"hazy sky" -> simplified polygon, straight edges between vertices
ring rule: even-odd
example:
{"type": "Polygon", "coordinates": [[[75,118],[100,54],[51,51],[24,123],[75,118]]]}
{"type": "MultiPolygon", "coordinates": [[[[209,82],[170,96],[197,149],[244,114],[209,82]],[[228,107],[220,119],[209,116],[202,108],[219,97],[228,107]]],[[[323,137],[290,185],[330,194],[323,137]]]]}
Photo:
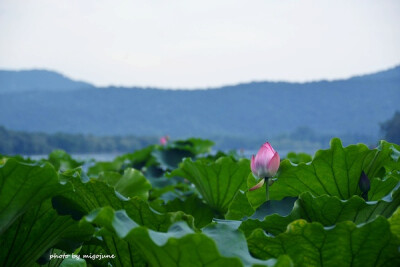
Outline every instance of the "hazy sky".
{"type": "Polygon", "coordinates": [[[381,70],[400,64],[400,0],[250,0],[203,0],[199,1],[181,0],[146,0],[140,1],[124,0],[0,0],[0,69],[24,69],[41,68],[58,71],[72,78],[83,80],[102,86],[108,85],[178,87],[203,87],[259,80],[277,80],[300,81],[341,78],[381,70]]]}

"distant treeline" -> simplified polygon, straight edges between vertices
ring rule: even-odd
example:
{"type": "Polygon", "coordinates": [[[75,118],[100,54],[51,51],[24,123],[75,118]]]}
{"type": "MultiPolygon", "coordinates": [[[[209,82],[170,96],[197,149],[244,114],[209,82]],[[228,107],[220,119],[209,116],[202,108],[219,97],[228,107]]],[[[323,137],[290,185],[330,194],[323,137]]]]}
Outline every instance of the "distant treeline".
{"type": "MultiPolygon", "coordinates": [[[[56,149],[61,149],[71,153],[111,153],[115,152],[122,153],[130,152],[159,142],[159,137],[151,136],[100,136],[77,134],[58,133],[54,134],[25,132],[10,130],[0,125],[0,154],[23,154],[27,155],[36,154],[47,154],[56,149]]],[[[193,136],[210,139],[216,143],[214,149],[219,150],[257,150],[260,145],[266,141],[272,142],[277,149],[292,151],[314,151],[318,149],[329,147],[329,141],[334,137],[339,137],[345,146],[350,144],[359,143],[364,143],[372,146],[376,145],[379,139],[383,139],[395,143],[400,143],[400,112],[396,112],[392,119],[381,124],[381,137],[364,134],[350,133],[337,135],[321,134],[310,128],[305,126],[299,127],[291,133],[284,133],[272,136],[264,135],[253,136],[225,135],[199,136],[193,136]]],[[[180,138],[175,136],[170,136],[175,140],[180,138]]]]}
{"type": "Polygon", "coordinates": [[[0,154],[46,154],[55,149],[62,149],[70,153],[89,153],[130,152],[158,142],[157,137],[118,136],[108,137],[104,137],[89,135],[58,133],[53,134],[39,133],[32,133],[9,130],[2,126],[0,126],[0,154]]]}
{"type": "Polygon", "coordinates": [[[364,143],[372,147],[372,146],[376,145],[380,138],[372,135],[353,133],[346,133],[338,135],[330,134],[321,134],[308,127],[305,126],[299,127],[292,132],[271,136],[259,137],[251,136],[246,138],[238,136],[224,136],[226,137],[216,136],[209,138],[216,143],[216,147],[223,150],[238,149],[257,149],[263,143],[267,141],[273,143],[275,148],[282,150],[302,152],[314,151],[320,149],[329,147],[330,140],[335,137],[340,138],[345,146],[356,143],[364,143]]]}

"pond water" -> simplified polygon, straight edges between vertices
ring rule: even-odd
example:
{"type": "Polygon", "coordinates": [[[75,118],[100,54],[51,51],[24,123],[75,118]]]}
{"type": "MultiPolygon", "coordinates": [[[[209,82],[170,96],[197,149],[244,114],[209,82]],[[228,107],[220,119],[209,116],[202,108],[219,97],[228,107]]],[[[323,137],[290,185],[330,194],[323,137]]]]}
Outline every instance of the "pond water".
{"type": "MultiPolygon", "coordinates": [[[[71,154],[72,157],[77,160],[86,161],[92,159],[96,160],[97,161],[111,161],[118,156],[119,156],[125,153],[112,152],[114,153],[90,153],[86,154],[82,153],[76,154],[71,154]]],[[[248,158],[250,159],[253,154],[254,156],[257,152],[257,150],[245,150],[241,151],[237,151],[237,153],[243,155],[243,157],[248,158]]],[[[24,155],[25,158],[30,158],[34,160],[37,160],[46,158],[49,156],[46,154],[39,154],[37,155],[24,155]]],[[[279,150],[278,152],[281,158],[285,158],[287,154],[294,150],[279,150]]],[[[315,149],[312,150],[308,149],[310,150],[294,151],[295,152],[302,152],[307,153],[313,156],[316,151],[315,149]]],[[[216,151],[212,151],[211,154],[216,153],[216,151]]]]}

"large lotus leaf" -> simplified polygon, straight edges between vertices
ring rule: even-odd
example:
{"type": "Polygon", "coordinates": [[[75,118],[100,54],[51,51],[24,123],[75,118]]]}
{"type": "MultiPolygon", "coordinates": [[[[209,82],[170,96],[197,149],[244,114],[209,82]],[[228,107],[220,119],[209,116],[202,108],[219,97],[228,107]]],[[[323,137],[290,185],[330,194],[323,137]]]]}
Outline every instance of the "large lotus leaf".
{"type": "Polygon", "coordinates": [[[99,180],[102,180],[106,182],[110,185],[114,187],[116,191],[117,191],[124,196],[128,198],[132,197],[137,196],[143,199],[148,199],[149,193],[151,186],[150,182],[146,179],[140,171],[130,168],[125,169],[123,176],[115,172],[105,172],[99,176],[99,180]]]}
{"type": "Polygon", "coordinates": [[[289,160],[293,163],[295,164],[311,162],[312,160],[312,156],[308,154],[304,153],[301,153],[289,152],[286,157],[289,160]]]}
{"type": "Polygon", "coordinates": [[[74,160],[69,154],[62,150],[54,150],[49,154],[48,159],[48,161],[56,168],[54,169],[64,171],[66,170],[73,169],[82,165],[84,163],[74,160]]]}
{"type": "Polygon", "coordinates": [[[63,258],[65,254],[66,256],[66,252],[59,249],[50,249],[44,253],[36,262],[33,266],[36,267],[40,266],[45,267],[59,267],[63,261],[64,260],[63,258]],[[50,255],[54,256],[57,255],[57,256],[64,255],[61,257],[52,257],[50,255]]]}
{"type": "MultiPolygon", "coordinates": [[[[267,201],[266,196],[266,183],[264,183],[264,185],[260,188],[256,190],[248,191],[246,193],[247,198],[253,209],[257,209],[260,206],[267,201]]],[[[249,189],[253,187],[258,183],[259,183],[259,179],[256,179],[252,173],[250,173],[247,178],[247,186],[249,189]]]]}
{"type": "Polygon", "coordinates": [[[232,229],[231,227],[226,224],[212,224],[203,229],[202,233],[211,238],[216,244],[221,254],[227,257],[239,257],[241,260],[244,266],[264,265],[274,265],[291,266],[292,264],[290,258],[284,256],[280,256],[278,260],[281,263],[274,262],[274,260],[269,262],[260,262],[255,260],[250,254],[247,248],[247,242],[242,232],[236,229],[232,229]]]}
{"type": "MultiPolygon", "coordinates": [[[[257,218],[263,219],[266,215],[277,213],[283,215],[289,214],[293,207],[294,202],[298,198],[288,197],[281,200],[272,200],[266,201],[266,184],[265,184],[257,190],[244,192],[240,191],[238,192],[229,206],[228,211],[225,215],[225,219],[234,220],[241,220],[246,217],[257,218]]],[[[258,182],[254,177],[252,173],[249,173],[247,180],[247,187],[250,188],[256,185],[258,182]]]]}
{"type": "Polygon", "coordinates": [[[380,172],[382,174],[382,168],[386,169],[386,171],[390,172],[396,170],[400,170],[400,162],[399,158],[400,154],[400,146],[396,144],[387,142],[383,140],[379,142],[379,146],[375,149],[376,153],[372,161],[371,166],[369,166],[369,173],[367,173],[369,177],[378,177],[380,172]]]}
{"type": "MultiPolygon", "coordinates": [[[[270,193],[270,199],[280,199],[286,196],[297,196],[304,192],[308,191],[317,196],[325,194],[338,197],[341,199],[347,199],[355,195],[362,195],[358,185],[361,173],[364,171],[370,179],[375,178],[385,168],[392,170],[399,167],[399,162],[395,161],[394,156],[399,146],[382,141],[378,148],[371,150],[363,144],[353,145],[343,148],[340,139],[335,138],[331,140],[331,148],[327,150],[321,150],[317,151],[311,163],[301,163],[297,165],[293,165],[288,159],[281,162],[278,180],[271,186],[270,193]]],[[[371,182],[371,190],[375,194],[379,196],[388,194],[393,188],[397,182],[396,178],[390,178],[385,180],[375,180],[375,182],[371,182]]],[[[368,200],[378,200],[379,198],[373,197],[368,200]]]]}
{"type": "Polygon", "coordinates": [[[186,140],[178,140],[168,144],[168,147],[181,149],[189,151],[193,154],[196,155],[207,153],[208,153],[212,150],[211,149],[214,144],[215,143],[211,141],[206,139],[194,138],[190,138],[186,140]]]}
{"type": "Polygon", "coordinates": [[[270,200],[264,203],[259,207],[257,208],[255,212],[250,218],[253,219],[263,220],[266,216],[273,214],[278,214],[282,216],[286,216],[291,213],[293,209],[295,201],[299,198],[296,197],[286,197],[280,200],[270,200]]]}
{"type": "Polygon", "coordinates": [[[86,267],[87,265],[85,259],[81,258],[73,258],[72,255],[70,255],[65,259],[63,260],[59,267],[86,267]]]}
{"type": "Polygon", "coordinates": [[[210,154],[206,154],[205,156],[197,157],[196,158],[197,160],[201,160],[207,162],[213,162],[220,158],[221,157],[228,157],[228,156],[235,160],[242,158],[237,155],[236,151],[230,151],[226,153],[221,151],[217,151],[216,153],[210,154]]]}
{"type": "Polygon", "coordinates": [[[166,231],[170,225],[176,221],[182,220],[186,220],[193,225],[193,217],[185,214],[181,211],[162,214],[152,209],[149,205],[149,203],[138,197],[126,198],[116,191],[110,186],[103,182],[96,179],[91,179],[84,183],[80,177],[80,170],[72,170],[62,174],[63,179],[72,184],[74,190],[53,198],[53,204],[61,214],[73,214],[78,219],[95,209],[107,206],[113,207],[115,209],[125,209],[130,217],[140,224],[152,229],[160,231],[166,231]]]}
{"type": "Polygon", "coordinates": [[[113,160],[115,161],[105,162],[97,162],[92,166],[89,168],[88,172],[87,172],[89,176],[94,177],[96,177],[103,172],[118,172],[121,170],[123,163],[123,161],[117,160],[113,160]]]}
{"type": "Polygon", "coordinates": [[[235,196],[233,200],[230,204],[227,212],[225,215],[225,219],[232,220],[241,220],[242,218],[251,216],[255,211],[248,199],[245,192],[244,192],[240,190],[239,191],[235,196]]]}
{"type": "MultiPolygon", "coordinates": [[[[181,211],[164,213],[159,213],[150,207],[149,203],[138,197],[127,199],[120,194],[112,187],[103,182],[96,179],[91,179],[85,182],[80,179],[79,170],[63,173],[63,179],[73,185],[74,189],[73,193],[69,192],[53,199],[53,203],[59,212],[66,214],[71,214],[76,216],[76,218],[80,218],[95,209],[108,206],[117,209],[124,209],[131,218],[141,225],[146,226],[147,228],[159,231],[167,231],[172,224],[177,221],[187,221],[194,227],[192,216],[186,214],[181,211]]],[[[132,266],[124,261],[126,254],[130,263],[131,257],[135,262],[135,266],[145,266],[142,257],[136,248],[131,246],[127,242],[119,240],[116,236],[105,236],[101,244],[108,254],[112,254],[116,255],[116,259],[111,259],[113,266],[132,266]]]]}
{"type": "MultiPolygon", "coordinates": [[[[191,186],[192,185],[186,182],[176,182],[172,185],[168,184],[163,187],[159,188],[153,188],[150,192],[149,201],[162,200],[166,202],[173,200],[177,198],[184,198],[194,193],[195,189],[195,188],[191,186]]],[[[172,180],[173,179],[167,178],[164,179],[172,180]]]]}
{"type": "Polygon", "coordinates": [[[391,226],[391,230],[393,234],[395,234],[400,240],[400,207],[397,208],[397,209],[389,219],[390,224],[391,226]]]}
{"type": "MultiPolygon", "coordinates": [[[[284,216],[290,213],[293,208],[294,203],[297,198],[293,197],[286,197],[280,200],[272,200],[266,201],[266,182],[264,185],[258,189],[253,191],[248,191],[243,194],[237,194],[229,207],[228,212],[225,217],[227,219],[244,219],[245,217],[249,217],[252,219],[257,219],[262,220],[268,215],[276,213],[284,216]]],[[[259,181],[250,173],[247,180],[247,185],[249,189],[256,185],[259,181]]]]}
{"type": "MultiPolygon", "coordinates": [[[[156,145],[152,145],[140,150],[133,152],[135,153],[125,154],[116,158],[113,162],[120,162],[122,163],[119,168],[119,172],[121,172],[127,168],[133,168],[141,171],[147,179],[151,182],[152,186],[157,188],[161,188],[167,185],[175,184],[177,182],[163,176],[165,172],[156,158],[152,155],[155,150],[160,147],[156,145]]],[[[181,160],[179,158],[179,163],[181,160]]]]}
{"type": "Polygon", "coordinates": [[[276,235],[285,231],[288,224],[298,219],[304,219],[310,222],[318,222],[325,226],[330,226],[343,221],[352,221],[358,224],[366,222],[372,219],[379,215],[389,218],[400,204],[400,189],[394,190],[391,196],[384,200],[370,202],[366,202],[358,196],[354,196],[348,200],[344,201],[336,197],[325,195],[317,197],[312,196],[309,192],[302,193],[297,201],[291,213],[287,216],[283,216],[276,214],[268,215],[263,221],[250,219],[243,222],[240,228],[248,236],[255,228],[261,228],[267,232],[276,235]]]}
{"type": "Polygon", "coordinates": [[[152,165],[156,163],[155,159],[152,155],[153,150],[157,147],[156,145],[152,145],[136,151],[132,153],[128,153],[117,157],[114,161],[122,162],[130,167],[140,170],[144,167],[152,165]]]}
{"type": "Polygon", "coordinates": [[[53,167],[49,164],[27,164],[19,162],[14,159],[7,159],[4,164],[0,165],[0,235],[20,216],[33,207],[47,199],[63,192],[67,191],[71,188],[65,185],[61,185],[59,181],[58,176],[53,167]]]}
{"type": "Polygon", "coordinates": [[[28,157],[24,157],[20,155],[11,155],[13,156],[7,155],[2,155],[0,152],[0,165],[6,163],[4,162],[8,159],[13,159],[19,162],[28,163],[28,164],[32,164],[38,162],[35,160],[33,160],[28,157]]]}
{"type": "Polygon", "coordinates": [[[97,162],[89,168],[88,174],[91,176],[97,176],[104,172],[117,172],[122,174],[125,169],[129,168],[133,168],[142,171],[147,178],[155,178],[162,177],[164,171],[160,168],[159,164],[155,158],[152,154],[154,150],[159,146],[156,145],[152,145],[145,148],[136,151],[132,153],[128,153],[117,157],[112,161],[108,162],[97,162]]]}
{"type": "Polygon", "coordinates": [[[81,258],[85,258],[86,262],[91,265],[88,266],[104,267],[108,267],[109,258],[107,258],[101,259],[93,257],[94,256],[90,257],[92,255],[105,255],[110,254],[104,249],[104,245],[103,240],[102,240],[98,237],[94,236],[91,240],[85,242],[84,244],[79,251],[78,254],[81,258]]]}
{"type": "Polygon", "coordinates": [[[50,198],[38,205],[32,208],[16,220],[14,224],[5,231],[0,237],[0,244],[2,244],[2,248],[0,251],[0,266],[31,266],[49,249],[55,247],[59,248],[70,253],[74,251],[83,241],[91,238],[93,234],[94,230],[92,226],[85,224],[80,225],[78,221],[73,220],[70,216],[59,216],[52,206],[50,198]]]}
{"type": "Polygon", "coordinates": [[[383,179],[382,181],[380,178],[376,178],[372,179],[371,184],[371,188],[369,192],[368,190],[368,200],[379,200],[383,198],[391,192],[398,185],[400,180],[398,177],[388,176],[383,179]]]}
{"type": "Polygon", "coordinates": [[[152,155],[162,166],[166,169],[172,170],[177,168],[180,162],[185,158],[193,158],[200,154],[211,152],[211,148],[214,144],[211,140],[191,138],[186,140],[180,140],[170,143],[165,146],[159,146],[153,150],[152,155]]]}
{"type": "Polygon", "coordinates": [[[179,176],[187,179],[194,184],[204,199],[211,207],[222,213],[225,213],[236,194],[241,190],[246,190],[247,188],[246,182],[248,174],[250,173],[250,165],[249,160],[243,159],[237,162],[230,157],[223,157],[214,162],[210,163],[199,161],[194,162],[190,159],[185,159],[180,165],[179,169],[174,170],[169,176],[179,176]]]}
{"type": "Polygon", "coordinates": [[[160,148],[153,151],[152,154],[164,169],[172,170],[178,167],[179,163],[185,158],[194,158],[194,154],[188,150],[181,149],[175,148],[164,148],[160,147],[160,148]]]}
{"type": "MultiPolygon", "coordinates": [[[[48,252],[45,256],[47,260],[52,254],[54,256],[59,254],[60,258],[53,258],[48,262],[45,264],[39,264],[31,265],[29,266],[39,267],[37,266],[44,267],[86,267],[87,265],[86,260],[76,255],[71,253],[67,254],[65,252],[55,249],[53,250],[48,252]]],[[[97,266],[98,260],[94,266],[99,267],[102,265],[98,265],[97,266]]]]}
{"type": "Polygon", "coordinates": [[[297,220],[288,225],[287,231],[275,237],[268,236],[262,229],[256,229],[248,239],[248,244],[251,254],[261,259],[277,258],[281,255],[288,255],[294,262],[295,266],[330,266],[334,267],[339,266],[358,266],[362,267],[377,266],[400,266],[400,253],[398,249],[400,241],[390,230],[389,222],[384,217],[377,217],[375,220],[360,226],[348,221],[337,223],[335,227],[325,228],[319,223],[308,223],[304,220],[297,220]]]}
{"type": "Polygon", "coordinates": [[[195,224],[197,228],[201,228],[205,226],[211,222],[214,216],[213,210],[194,194],[185,199],[184,201],[178,198],[168,202],[164,206],[167,211],[171,212],[178,211],[182,211],[193,216],[195,219],[195,224]]]}
{"type": "MultiPolygon", "coordinates": [[[[168,232],[164,233],[153,231],[140,226],[129,218],[123,210],[114,212],[111,208],[101,208],[84,218],[88,221],[104,228],[99,233],[105,238],[112,236],[118,241],[117,245],[123,245],[137,248],[150,266],[244,266],[272,266],[280,264],[280,266],[290,266],[292,261],[287,257],[283,257],[278,260],[263,261],[253,258],[248,252],[244,236],[240,231],[234,230],[224,225],[213,225],[205,229],[203,233],[196,233],[183,222],[179,222],[171,226],[168,232]]],[[[129,254],[129,250],[123,255],[119,254],[119,260],[112,262],[113,266],[131,266],[136,264],[134,256],[129,254]]]]}

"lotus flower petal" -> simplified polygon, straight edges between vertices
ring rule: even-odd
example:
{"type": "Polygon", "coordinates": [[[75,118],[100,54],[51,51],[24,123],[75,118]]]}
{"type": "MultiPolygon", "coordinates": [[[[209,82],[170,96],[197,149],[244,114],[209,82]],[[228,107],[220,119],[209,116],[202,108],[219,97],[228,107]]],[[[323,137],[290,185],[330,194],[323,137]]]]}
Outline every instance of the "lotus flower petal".
{"type": "Polygon", "coordinates": [[[262,187],[265,181],[265,179],[260,179],[262,180],[253,187],[248,190],[251,191],[258,189],[262,187]]]}
{"type": "Polygon", "coordinates": [[[268,162],[267,167],[268,171],[272,174],[273,173],[272,177],[274,175],[275,175],[279,168],[280,162],[280,157],[278,153],[276,151],[275,153],[271,160],[268,162]]]}
{"type": "Polygon", "coordinates": [[[265,142],[260,148],[255,157],[253,154],[251,161],[251,168],[252,172],[256,177],[261,178],[269,178],[274,176],[279,168],[280,160],[279,154],[273,149],[269,142],[265,142]]]}

